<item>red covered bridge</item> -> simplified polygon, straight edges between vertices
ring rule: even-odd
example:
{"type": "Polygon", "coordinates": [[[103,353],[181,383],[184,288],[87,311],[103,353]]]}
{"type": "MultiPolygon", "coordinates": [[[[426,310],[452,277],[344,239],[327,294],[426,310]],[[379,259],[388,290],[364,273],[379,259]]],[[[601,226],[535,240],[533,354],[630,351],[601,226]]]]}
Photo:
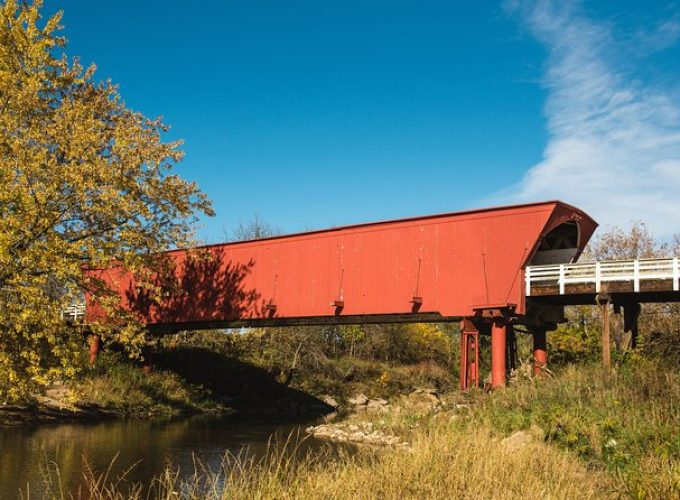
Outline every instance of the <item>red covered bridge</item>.
{"type": "MultiPolygon", "coordinates": [[[[534,334],[536,363],[545,364],[545,333],[563,318],[562,306],[543,302],[527,304],[524,272],[528,265],[571,263],[578,258],[598,224],[580,209],[558,201],[550,201],[340,227],[253,241],[218,244],[191,250],[175,250],[163,255],[171,265],[170,275],[158,279],[169,282],[173,291],[161,304],[152,303],[130,274],[121,268],[95,271],[119,293],[124,307],[136,312],[152,333],[167,333],[181,330],[255,326],[442,321],[462,321],[462,357],[461,382],[464,387],[478,384],[478,332],[492,335],[492,385],[505,384],[508,337],[512,337],[512,325],[523,324],[534,334]]],[[[92,319],[98,315],[97,305],[88,300],[87,315],[92,319]]]]}

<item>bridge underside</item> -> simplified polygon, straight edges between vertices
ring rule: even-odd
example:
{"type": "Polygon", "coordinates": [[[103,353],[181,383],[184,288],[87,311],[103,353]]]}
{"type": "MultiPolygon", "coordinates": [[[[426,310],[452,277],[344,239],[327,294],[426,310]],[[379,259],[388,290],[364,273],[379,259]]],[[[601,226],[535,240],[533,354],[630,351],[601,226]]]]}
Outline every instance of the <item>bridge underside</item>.
{"type": "MultiPolygon", "coordinates": [[[[661,279],[653,277],[638,276],[637,280],[633,279],[623,279],[616,277],[617,281],[606,281],[595,283],[594,277],[591,282],[565,283],[561,285],[557,282],[547,282],[530,283],[527,301],[539,304],[572,305],[591,305],[599,303],[598,297],[608,296],[610,301],[614,303],[657,303],[680,302],[680,290],[677,281],[673,279],[674,269],[673,259],[664,259],[655,262],[669,263],[667,273],[670,277],[661,279]]],[[[577,279],[585,281],[592,278],[585,276],[577,279]]],[[[589,264],[580,264],[571,267],[585,267],[589,264]]]]}
{"type": "Polygon", "coordinates": [[[445,323],[461,321],[462,317],[446,316],[436,313],[364,315],[302,317],[279,317],[252,319],[227,320],[158,324],[150,324],[146,326],[150,333],[156,335],[173,334],[181,331],[238,328],[287,327],[296,326],[356,325],[363,324],[445,323]]]}
{"type": "Polygon", "coordinates": [[[555,295],[533,296],[527,299],[528,304],[546,304],[563,306],[578,305],[598,305],[598,297],[602,297],[607,296],[609,302],[616,303],[680,303],[680,292],[670,291],[662,291],[654,292],[648,291],[646,292],[608,292],[599,294],[594,292],[584,293],[578,293],[563,295],[555,295]]]}

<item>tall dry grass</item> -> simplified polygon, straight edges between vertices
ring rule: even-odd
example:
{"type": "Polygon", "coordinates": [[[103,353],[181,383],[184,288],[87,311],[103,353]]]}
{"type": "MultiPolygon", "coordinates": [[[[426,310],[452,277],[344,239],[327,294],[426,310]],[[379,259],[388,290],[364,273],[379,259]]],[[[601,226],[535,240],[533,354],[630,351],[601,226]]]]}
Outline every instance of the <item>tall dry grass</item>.
{"type": "Polygon", "coordinates": [[[525,498],[582,499],[607,497],[613,491],[610,479],[602,473],[590,471],[574,457],[536,440],[510,445],[483,428],[462,432],[460,427],[443,420],[417,432],[410,448],[368,452],[357,455],[311,456],[298,461],[292,458],[295,454],[282,448],[264,460],[255,462],[226,457],[220,471],[210,471],[198,464],[193,476],[184,479],[176,470],[169,468],[146,488],[125,482],[125,478],[110,478],[104,474],[98,476],[91,474],[83,491],[66,496],[58,490],[51,491],[55,499],[78,498],[117,500],[150,498],[155,499],[303,499],[332,498],[343,499],[462,498],[477,499],[500,498],[525,498]]]}

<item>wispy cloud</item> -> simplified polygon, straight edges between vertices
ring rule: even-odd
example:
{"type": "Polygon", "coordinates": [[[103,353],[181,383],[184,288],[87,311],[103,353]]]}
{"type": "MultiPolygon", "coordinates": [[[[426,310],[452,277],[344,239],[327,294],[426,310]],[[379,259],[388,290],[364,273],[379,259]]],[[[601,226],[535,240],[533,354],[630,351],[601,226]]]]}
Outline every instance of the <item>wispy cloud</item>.
{"type": "Polygon", "coordinates": [[[644,35],[645,43],[640,43],[641,31],[627,42],[615,39],[611,23],[589,19],[577,4],[560,1],[520,1],[509,4],[509,8],[549,51],[543,82],[548,92],[545,108],[549,137],[542,161],[530,168],[520,183],[503,196],[518,201],[559,198],[583,208],[602,223],[624,225],[633,220],[643,220],[649,223],[658,235],[664,237],[680,231],[680,105],[678,95],[646,82],[630,71],[631,60],[625,61],[626,44],[637,43],[637,50],[657,51],[676,43],[680,34],[680,24],[675,17],[661,22],[655,31],[644,35]]]}
{"type": "Polygon", "coordinates": [[[642,29],[638,30],[635,37],[635,41],[639,46],[643,50],[651,51],[662,50],[675,44],[680,38],[680,16],[676,15],[668,19],[664,19],[660,21],[655,29],[651,31],[642,29]]]}

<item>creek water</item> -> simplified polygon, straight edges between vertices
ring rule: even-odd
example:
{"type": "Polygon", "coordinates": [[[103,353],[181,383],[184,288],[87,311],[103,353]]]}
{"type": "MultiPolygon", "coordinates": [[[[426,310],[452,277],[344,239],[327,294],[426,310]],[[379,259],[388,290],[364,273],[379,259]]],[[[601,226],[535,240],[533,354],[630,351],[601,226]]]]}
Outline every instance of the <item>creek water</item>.
{"type": "MultiPolygon", "coordinates": [[[[304,436],[304,428],[315,421],[295,423],[247,418],[195,416],[176,420],[133,420],[0,428],[0,499],[16,499],[30,490],[30,498],[44,498],[46,494],[44,466],[49,462],[58,467],[61,482],[66,492],[75,492],[83,483],[83,475],[88,466],[99,472],[105,471],[115,458],[109,478],[114,479],[133,465],[127,477],[130,481],[147,483],[169,465],[178,469],[187,478],[193,473],[195,460],[217,471],[226,452],[259,459],[266,456],[269,440],[283,442],[290,436],[295,441],[304,436]]],[[[303,454],[329,447],[328,443],[306,436],[290,453],[303,454]]]]}

